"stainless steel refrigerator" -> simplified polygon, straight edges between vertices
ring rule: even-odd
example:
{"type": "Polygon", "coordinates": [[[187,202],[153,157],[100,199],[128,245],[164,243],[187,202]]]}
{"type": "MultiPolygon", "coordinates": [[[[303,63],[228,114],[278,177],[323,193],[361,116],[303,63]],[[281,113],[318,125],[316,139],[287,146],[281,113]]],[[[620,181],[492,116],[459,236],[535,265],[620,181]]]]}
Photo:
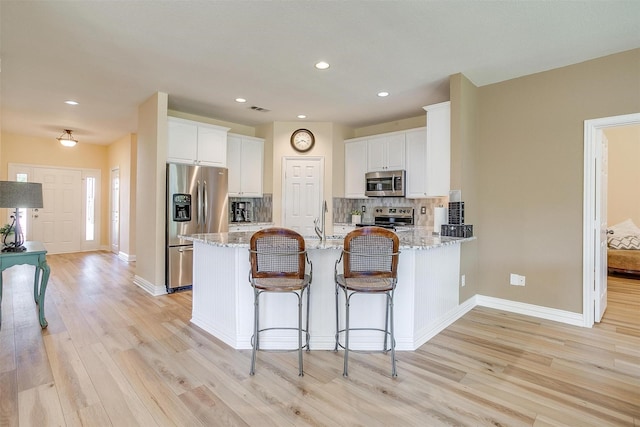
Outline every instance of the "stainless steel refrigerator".
{"type": "Polygon", "coordinates": [[[166,234],[166,256],[165,263],[167,292],[171,293],[180,290],[188,289],[192,286],[193,268],[193,243],[177,236],[204,233],[228,232],[228,172],[226,168],[209,167],[169,163],[166,171],[167,183],[166,187],[167,203],[166,234]]]}

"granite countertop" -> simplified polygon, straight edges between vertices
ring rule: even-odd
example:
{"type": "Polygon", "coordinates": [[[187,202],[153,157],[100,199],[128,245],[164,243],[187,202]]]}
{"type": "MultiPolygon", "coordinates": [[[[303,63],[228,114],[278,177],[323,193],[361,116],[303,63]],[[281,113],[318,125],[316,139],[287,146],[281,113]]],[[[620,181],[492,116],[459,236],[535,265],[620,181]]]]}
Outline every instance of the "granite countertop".
{"type": "Polygon", "coordinates": [[[241,222],[229,222],[229,226],[257,226],[270,225],[274,225],[274,222],[260,222],[245,221],[241,222]]]}
{"type": "MultiPolygon", "coordinates": [[[[467,238],[460,238],[440,236],[434,235],[424,227],[414,227],[408,230],[400,230],[396,232],[400,240],[400,249],[412,249],[417,250],[430,249],[453,244],[457,244],[475,239],[475,237],[467,238]]],[[[226,247],[241,247],[248,248],[251,236],[255,232],[230,232],[226,233],[219,233],[199,234],[180,236],[186,240],[208,244],[213,246],[226,247]]],[[[325,241],[322,241],[315,236],[305,236],[306,249],[342,249],[344,236],[327,236],[325,241]]]]}

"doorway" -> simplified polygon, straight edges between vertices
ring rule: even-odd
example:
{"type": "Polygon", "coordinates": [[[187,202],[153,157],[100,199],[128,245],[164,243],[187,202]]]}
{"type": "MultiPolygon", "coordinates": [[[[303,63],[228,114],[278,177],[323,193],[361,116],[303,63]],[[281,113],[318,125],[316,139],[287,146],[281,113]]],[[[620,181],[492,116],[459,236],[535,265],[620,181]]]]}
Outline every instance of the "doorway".
{"type": "Polygon", "coordinates": [[[42,242],[49,253],[66,253],[100,249],[100,170],[64,168],[19,164],[8,164],[8,179],[16,181],[21,180],[41,183],[43,187],[43,209],[26,209],[23,219],[26,226],[25,239],[42,242]]]}
{"type": "Polygon", "coordinates": [[[110,183],[111,181],[110,204],[110,240],[111,252],[115,254],[119,254],[119,242],[120,232],[119,217],[120,209],[119,211],[120,201],[120,181],[119,168],[115,168],[111,170],[111,176],[110,183]]]}
{"type": "Polygon", "coordinates": [[[323,200],[324,158],[320,157],[284,157],[282,171],[283,175],[282,179],[283,187],[282,191],[283,197],[283,226],[292,229],[305,236],[314,236],[315,225],[314,220],[321,217],[321,208],[323,200]]]}
{"type": "Polygon", "coordinates": [[[602,317],[606,304],[607,284],[607,275],[606,252],[606,229],[606,177],[602,172],[604,161],[606,166],[606,151],[602,148],[605,140],[602,130],[612,127],[640,124],[640,113],[589,120],[584,122],[584,158],[583,241],[583,326],[590,327],[602,317]]]}

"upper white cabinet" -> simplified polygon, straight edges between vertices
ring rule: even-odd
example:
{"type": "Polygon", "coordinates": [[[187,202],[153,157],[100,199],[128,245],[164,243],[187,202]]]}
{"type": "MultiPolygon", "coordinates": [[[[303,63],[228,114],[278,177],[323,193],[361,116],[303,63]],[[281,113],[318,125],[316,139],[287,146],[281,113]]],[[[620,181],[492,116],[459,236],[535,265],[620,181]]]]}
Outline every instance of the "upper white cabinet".
{"type": "Polygon", "coordinates": [[[178,118],[168,117],[168,136],[167,161],[172,162],[195,164],[210,166],[227,167],[227,136],[228,128],[178,118]]]}
{"type": "Polygon", "coordinates": [[[367,171],[367,146],[368,142],[365,138],[351,141],[345,141],[345,198],[364,198],[366,186],[365,183],[365,175],[367,171]]]}
{"type": "Polygon", "coordinates": [[[405,169],[405,137],[404,132],[395,132],[393,133],[374,136],[368,138],[368,145],[367,164],[368,171],[376,171],[399,170],[405,169]]]}
{"type": "Polygon", "coordinates": [[[241,135],[229,134],[227,142],[228,189],[229,196],[238,197],[263,197],[263,173],[264,151],[264,140],[259,138],[245,136],[241,135]]]}
{"type": "Polygon", "coordinates": [[[406,198],[416,198],[448,196],[450,188],[450,101],[424,107],[427,112],[427,128],[418,128],[406,132],[407,156],[407,189],[406,198]]]}
{"type": "Polygon", "coordinates": [[[423,198],[427,197],[427,133],[426,128],[418,128],[406,132],[406,198],[423,198]]]}

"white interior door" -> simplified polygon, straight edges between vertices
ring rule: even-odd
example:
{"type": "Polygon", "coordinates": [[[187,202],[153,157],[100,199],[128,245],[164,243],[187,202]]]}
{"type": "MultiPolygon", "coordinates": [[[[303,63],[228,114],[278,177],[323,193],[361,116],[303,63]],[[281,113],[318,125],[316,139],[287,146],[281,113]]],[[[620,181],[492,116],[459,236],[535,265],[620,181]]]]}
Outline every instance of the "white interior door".
{"type": "Polygon", "coordinates": [[[49,253],[62,253],[81,251],[82,212],[82,199],[81,194],[82,174],[81,170],[33,167],[34,176],[33,182],[42,182],[43,190],[43,208],[39,209],[38,215],[33,217],[33,240],[43,242],[49,253]]]}
{"type": "Polygon", "coordinates": [[[606,262],[601,261],[602,244],[606,239],[606,234],[603,234],[603,224],[606,224],[606,217],[604,222],[600,219],[602,204],[596,200],[599,191],[595,189],[599,184],[603,188],[600,176],[602,167],[598,158],[601,151],[602,129],[610,127],[640,124],[640,113],[586,120],[584,121],[584,170],[583,225],[583,319],[585,327],[592,327],[596,317],[596,313],[603,313],[606,306],[599,302],[600,306],[596,308],[596,303],[602,295],[606,295],[606,290],[602,292],[602,281],[606,287],[606,276],[602,270],[606,270],[606,262]]]}
{"type": "Polygon", "coordinates": [[[283,201],[284,209],[283,226],[294,230],[305,236],[314,236],[314,218],[320,218],[323,192],[322,188],[324,163],[322,158],[296,158],[283,158],[283,201]]]}
{"type": "Polygon", "coordinates": [[[120,235],[119,216],[120,197],[119,184],[119,169],[113,169],[111,172],[111,195],[110,200],[111,206],[110,215],[111,233],[110,231],[111,241],[111,251],[117,255],[119,252],[119,239],[120,235]]]}
{"type": "Polygon", "coordinates": [[[608,142],[601,128],[597,131],[598,149],[596,156],[596,169],[599,173],[596,174],[596,222],[598,227],[595,233],[596,238],[595,247],[595,270],[594,293],[595,297],[594,318],[594,322],[600,322],[607,306],[607,197],[608,175],[608,142]]]}

